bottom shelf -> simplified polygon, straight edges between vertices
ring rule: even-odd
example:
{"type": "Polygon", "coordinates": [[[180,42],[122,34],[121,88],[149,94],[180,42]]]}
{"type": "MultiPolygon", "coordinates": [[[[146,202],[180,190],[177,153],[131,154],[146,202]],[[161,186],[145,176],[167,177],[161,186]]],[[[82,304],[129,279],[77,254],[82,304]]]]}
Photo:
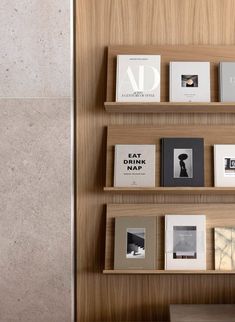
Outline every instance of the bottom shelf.
{"type": "Polygon", "coordinates": [[[221,204],[217,203],[213,204],[178,204],[107,204],[106,231],[105,262],[103,273],[113,275],[123,274],[132,275],[136,274],[145,275],[161,274],[166,275],[235,275],[235,269],[233,265],[231,265],[232,270],[224,270],[224,266],[222,270],[215,270],[215,256],[214,233],[214,227],[235,227],[235,204],[221,204]],[[205,215],[206,219],[206,266],[205,264],[206,270],[195,269],[197,270],[188,269],[186,265],[184,270],[165,270],[165,245],[165,220],[164,216],[167,214],[192,215],[205,215]],[[129,265],[124,266],[128,269],[114,269],[115,265],[114,251],[115,245],[115,218],[126,216],[139,217],[144,216],[153,216],[157,218],[156,240],[155,255],[156,260],[153,266],[148,266],[156,269],[138,269],[128,268],[129,265]]]}
{"type": "Polygon", "coordinates": [[[235,274],[235,271],[209,270],[103,270],[103,274],[112,274],[110,275],[117,274],[132,274],[130,275],[137,274],[147,274],[151,275],[156,274],[162,274],[166,275],[173,274],[183,274],[181,275],[190,274],[194,275],[197,274],[197,275],[204,274],[202,275],[210,274],[214,275],[221,274],[235,274]]]}

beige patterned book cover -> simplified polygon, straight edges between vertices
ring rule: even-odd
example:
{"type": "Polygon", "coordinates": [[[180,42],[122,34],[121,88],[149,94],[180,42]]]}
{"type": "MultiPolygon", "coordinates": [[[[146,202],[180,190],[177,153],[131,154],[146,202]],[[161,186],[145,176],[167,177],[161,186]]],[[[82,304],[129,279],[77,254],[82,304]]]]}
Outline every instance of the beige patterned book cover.
{"type": "Polygon", "coordinates": [[[235,268],[235,227],[216,227],[214,236],[215,242],[215,269],[218,270],[234,270],[235,268]]]}

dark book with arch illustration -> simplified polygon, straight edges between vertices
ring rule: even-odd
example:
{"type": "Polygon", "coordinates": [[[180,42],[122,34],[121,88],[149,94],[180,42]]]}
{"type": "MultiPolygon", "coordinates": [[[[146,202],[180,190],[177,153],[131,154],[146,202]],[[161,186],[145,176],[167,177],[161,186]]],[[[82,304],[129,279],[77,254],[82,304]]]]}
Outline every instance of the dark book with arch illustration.
{"type": "Polygon", "coordinates": [[[161,175],[161,186],[204,186],[204,142],[203,138],[161,138],[162,150],[161,175]]]}

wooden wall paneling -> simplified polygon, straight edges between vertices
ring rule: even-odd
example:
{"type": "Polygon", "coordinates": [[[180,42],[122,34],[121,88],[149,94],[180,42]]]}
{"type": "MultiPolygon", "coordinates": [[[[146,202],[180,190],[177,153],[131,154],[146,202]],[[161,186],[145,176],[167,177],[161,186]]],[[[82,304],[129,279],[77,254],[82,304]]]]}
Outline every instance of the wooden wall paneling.
{"type": "Polygon", "coordinates": [[[103,104],[106,99],[106,73],[107,45],[172,45],[176,44],[233,45],[235,41],[234,31],[235,21],[235,0],[229,0],[76,0],[76,95],[77,117],[77,218],[77,322],[120,321],[167,321],[169,303],[235,303],[235,281],[233,276],[154,276],[127,276],[123,275],[109,276],[102,274],[104,266],[105,232],[105,203],[172,203],[235,202],[235,196],[187,195],[163,195],[104,193],[103,188],[105,184],[106,144],[105,127],[110,124],[117,125],[139,124],[148,125],[166,125],[174,127],[176,125],[235,125],[235,115],[221,114],[202,115],[186,114],[179,115],[169,114],[141,114],[137,115],[125,114],[109,114],[105,112],[103,104]]]}

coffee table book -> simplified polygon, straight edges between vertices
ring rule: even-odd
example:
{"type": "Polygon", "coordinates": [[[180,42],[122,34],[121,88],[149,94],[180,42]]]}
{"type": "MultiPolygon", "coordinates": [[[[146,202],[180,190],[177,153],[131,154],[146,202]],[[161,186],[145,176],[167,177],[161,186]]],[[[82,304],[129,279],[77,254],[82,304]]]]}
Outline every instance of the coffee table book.
{"type": "Polygon", "coordinates": [[[170,92],[169,94],[170,98],[170,102],[211,102],[210,74],[210,62],[199,62],[191,61],[193,62],[185,61],[175,61],[170,63],[170,92]]]}
{"type": "Polygon", "coordinates": [[[204,138],[189,138],[169,137],[167,138],[161,138],[161,185],[165,187],[186,187],[184,186],[193,187],[200,187],[204,186],[204,138]]]}
{"type": "Polygon", "coordinates": [[[146,269],[148,270],[155,269],[156,257],[155,259],[156,247],[156,217],[148,216],[150,217],[119,217],[115,218],[115,235],[114,258],[114,269],[138,269],[136,270],[146,269]]]}
{"type": "Polygon", "coordinates": [[[215,255],[215,269],[218,270],[235,270],[235,227],[215,227],[214,232],[215,255]]]}
{"type": "Polygon", "coordinates": [[[115,147],[114,175],[114,187],[155,187],[155,166],[156,145],[152,144],[141,145],[135,144],[130,145],[120,144],[116,144],[115,147]]]}
{"type": "Polygon", "coordinates": [[[117,66],[116,89],[116,102],[160,102],[160,55],[117,55],[117,66]]]}
{"type": "Polygon", "coordinates": [[[215,187],[235,187],[235,144],[215,144],[214,147],[214,181],[215,187]]]}
{"type": "Polygon", "coordinates": [[[223,102],[235,102],[235,62],[220,62],[219,67],[219,75],[220,95],[220,101],[223,102]]]}
{"type": "Polygon", "coordinates": [[[165,270],[206,270],[206,240],[205,215],[170,215],[165,215],[165,270]]]}

